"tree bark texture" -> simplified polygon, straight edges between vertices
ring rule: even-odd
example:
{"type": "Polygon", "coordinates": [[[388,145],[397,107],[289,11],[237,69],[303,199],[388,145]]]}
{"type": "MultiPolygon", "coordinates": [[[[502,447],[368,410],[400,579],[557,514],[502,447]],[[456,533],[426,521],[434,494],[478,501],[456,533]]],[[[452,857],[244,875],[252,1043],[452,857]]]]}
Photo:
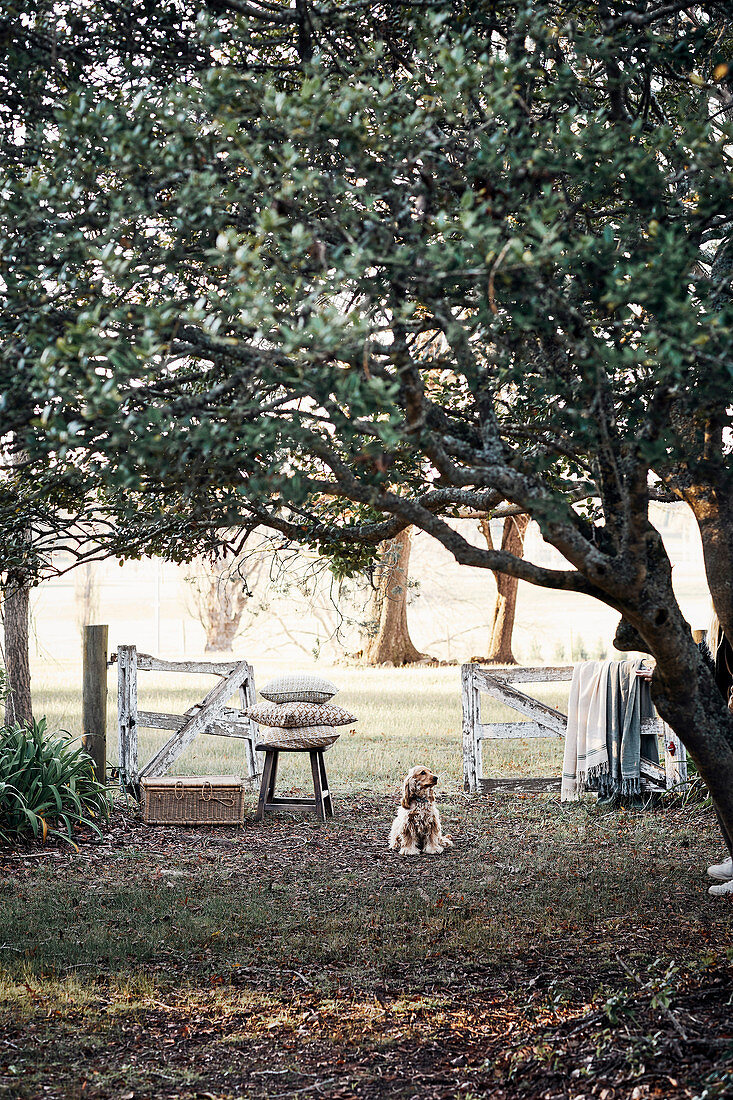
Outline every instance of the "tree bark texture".
{"type": "Polygon", "coordinates": [[[30,588],[24,581],[24,577],[11,577],[3,593],[4,647],[5,665],[10,693],[5,706],[5,720],[7,724],[32,722],[31,681],[29,655],[29,626],[30,588]]]}
{"type": "MultiPolygon", "coordinates": [[[[512,643],[518,586],[518,579],[505,573],[495,572],[497,594],[490,627],[489,646],[486,663],[492,664],[511,665],[517,663],[512,650],[512,643]]],[[[506,517],[503,524],[501,550],[511,554],[522,559],[524,551],[524,540],[530,517],[524,514],[506,517]]],[[[489,518],[483,517],[479,522],[489,549],[494,550],[489,518]]]]}
{"type": "Polygon", "coordinates": [[[223,614],[216,617],[212,616],[206,624],[206,639],[205,652],[232,652],[241,617],[241,611],[238,617],[228,617],[223,614]]]}
{"type": "Polygon", "coordinates": [[[714,608],[728,640],[733,639],[733,483],[720,492],[717,488],[693,486],[683,495],[694,512],[700,531],[706,574],[714,608]]]}
{"type": "Polygon", "coordinates": [[[656,660],[656,668],[651,681],[652,699],[661,716],[673,729],[688,750],[709,790],[713,801],[728,831],[733,835],[733,723],[724,698],[715,682],[714,676],[695,643],[689,626],[674,597],[671,566],[658,533],[648,526],[645,539],[649,569],[635,601],[617,605],[625,620],[618,634],[621,645],[632,645],[637,638],[641,640],[640,649],[652,654],[656,660]]]}
{"type": "Polygon", "coordinates": [[[365,648],[365,664],[370,665],[390,664],[398,666],[417,662],[425,656],[416,649],[410,638],[407,620],[407,593],[411,544],[411,528],[406,528],[393,539],[382,544],[382,552],[376,578],[377,583],[372,602],[372,620],[377,624],[376,631],[369,639],[365,648]]]}

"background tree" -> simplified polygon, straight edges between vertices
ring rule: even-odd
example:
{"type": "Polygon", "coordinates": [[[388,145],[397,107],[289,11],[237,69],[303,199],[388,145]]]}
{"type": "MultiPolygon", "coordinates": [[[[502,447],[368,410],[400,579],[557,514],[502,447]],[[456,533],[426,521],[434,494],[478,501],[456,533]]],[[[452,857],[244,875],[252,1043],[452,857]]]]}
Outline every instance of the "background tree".
{"type": "Polygon", "coordinates": [[[318,548],[342,575],[372,562],[376,546],[412,525],[439,540],[460,561],[563,591],[587,593],[615,608],[658,662],[652,689],[659,710],[686,742],[727,823],[733,829],[733,725],[674,597],[669,560],[647,510],[654,494],[687,500],[698,518],[712,597],[725,630],[733,637],[733,475],[730,468],[731,210],[731,122],[727,119],[732,39],[729,5],[646,4],[630,10],[579,3],[499,3],[392,7],[224,5],[189,29],[203,62],[196,75],[155,85],[144,65],[130,66],[100,94],[72,93],[53,127],[35,129],[33,172],[5,165],[0,389],[8,428],[20,433],[30,458],[99,482],[164,514],[172,497],[190,532],[261,524],[318,548]],[[504,501],[530,515],[569,567],[541,568],[505,550],[472,546],[449,521],[462,509],[490,513],[504,501]],[[23,378],[24,403],[11,400],[15,378],[23,378]]]}
{"type": "Polygon", "coordinates": [[[374,588],[369,615],[369,631],[364,649],[364,662],[368,665],[390,664],[400,666],[417,662],[425,657],[414,646],[410,637],[407,619],[407,598],[409,586],[409,565],[411,546],[411,528],[405,528],[392,539],[382,544],[374,576],[374,588]]]}
{"type": "MultiPolygon", "coordinates": [[[[495,570],[497,593],[489,631],[489,645],[486,662],[496,664],[517,664],[512,649],[512,641],[517,601],[518,578],[495,570]]],[[[524,541],[529,521],[528,514],[520,514],[513,516],[505,516],[502,525],[501,551],[516,558],[522,558],[524,554],[524,541]]],[[[495,549],[488,517],[482,517],[479,521],[479,526],[490,550],[495,549]]]]}
{"type": "Polygon", "coordinates": [[[251,554],[245,557],[223,546],[212,551],[207,557],[199,557],[186,571],[186,579],[190,587],[196,616],[204,628],[206,639],[205,648],[207,652],[231,652],[242,625],[242,621],[247,611],[256,611],[252,606],[253,590],[265,564],[261,555],[255,563],[251,554]]]}

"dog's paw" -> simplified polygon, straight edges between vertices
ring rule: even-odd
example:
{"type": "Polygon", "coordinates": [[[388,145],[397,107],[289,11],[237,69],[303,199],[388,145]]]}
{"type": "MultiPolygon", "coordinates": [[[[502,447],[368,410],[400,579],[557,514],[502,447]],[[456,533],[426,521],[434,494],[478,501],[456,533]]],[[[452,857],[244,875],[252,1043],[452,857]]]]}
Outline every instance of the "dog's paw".
{"type": "Polygon", "coordinates": [[[421,853],[419,847],[412,845],[414,846],[405,847],[401,849],[399,854],[402,856],[419,856],[421,853]]]}
{"type": "Polygon", "coordinates": [[[441,837],[441,842],[444,847],[454,847],[454,842],[450,836],[446,835],[441,837]]]}

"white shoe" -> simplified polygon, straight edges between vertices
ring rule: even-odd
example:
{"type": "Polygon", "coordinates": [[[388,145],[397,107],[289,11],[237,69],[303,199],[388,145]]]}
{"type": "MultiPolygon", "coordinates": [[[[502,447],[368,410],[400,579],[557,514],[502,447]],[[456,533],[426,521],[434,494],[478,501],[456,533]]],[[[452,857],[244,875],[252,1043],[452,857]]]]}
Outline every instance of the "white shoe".
{"type": "Polygon", "coordinates": [[[716,885],[709,886],[708,893],[715,896],[728,895],[733,897],[733,878],[727,881],[716,885]]]}
{"type": "Polygon", "coordinates": [[[723,882],[727,882],[733,879],[733,857],[728,856],[725,860],[718,864],[713,865],[708,868],[707,872],[710,877],[723,882]]]}

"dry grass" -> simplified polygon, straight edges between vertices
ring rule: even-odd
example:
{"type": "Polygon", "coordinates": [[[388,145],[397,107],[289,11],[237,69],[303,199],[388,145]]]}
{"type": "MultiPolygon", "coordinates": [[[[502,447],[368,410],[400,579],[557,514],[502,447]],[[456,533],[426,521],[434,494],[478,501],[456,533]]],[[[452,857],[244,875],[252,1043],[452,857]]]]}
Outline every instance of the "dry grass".
{"type": "MultiPolygon", "coordinates": [[[[446,790],[459,790],[462,785],[460,671],[458,667],[400,669],[339,667],[318,667],[317,671],[341,686],[338,701],[360,719],[352,731],[348,726],[326,758],[330,781],[336,791],[383,791],[393,789],[403,774],[418,761],[425,762],[438,773],[446,790]]],[[[47,716],[50,729],[62,728],[78,734],[81,724],[80,673],[74,664],[45,662],[35,670],[33,683],[36,712],[47,716]]],[[[485,759],[485,775],[559,775],[563,748],[558,739],[500,741],[492,750],[490,761],[485,759]]],[[[214,682],[212,677],[140,672],[140,709],[180,714],[201,698],[214,682]]],[[[181,774],[237,774],[245,771],[244,749],[240,741],[202,736],[180,757],[174,770],[181,774]]],[[[116,669],[110,669],[108,705],[108,739],[110,763],[117,764],[116,727],[116,669]]],[[[283,760],[280,775],[284,787],[307,784],[307,760],[293,755],[283,760]]],[[[533,685],[533,694],[561,710],[566,710],[568,684],[533,685]]],[[[147,759],[171,734],[143,729],[140,734],[140,760],[147,759]]],[[[485,698],[483,721],[521,720],[519,714],[485,698]]],[[[268,663],[256,670],[261,684],[280,668],[268,663]]]]}

